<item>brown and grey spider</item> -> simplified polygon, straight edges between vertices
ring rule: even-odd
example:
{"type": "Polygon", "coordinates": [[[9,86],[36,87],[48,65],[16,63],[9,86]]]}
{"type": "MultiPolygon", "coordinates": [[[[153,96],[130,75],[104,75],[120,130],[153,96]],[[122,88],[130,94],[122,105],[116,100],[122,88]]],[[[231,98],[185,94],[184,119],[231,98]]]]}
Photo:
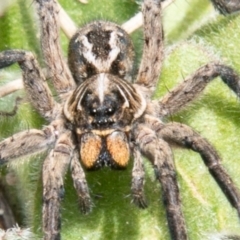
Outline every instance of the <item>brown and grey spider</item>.
{"type": "MultiPolygon", "coordinates": [[[[126,167],[131,156],[133,157],[132,184],[131,188],[134,202],[141,208],[146,208],[144,193],[144,170],[141,155],[146,156],[152,164],[157,178],[161,184],[171,238],[178,240],[187,239],[187,231],[182,211],[172,152],[170,146],[172,144],[198,152],[201,156],[205,164],[233,207],[237,209],[240,216],[240,193],[220,163],[220,158],[214,148],[204,138],[187,126],[176,122],[165,123],[161,120],[178,111],[198,96],[209,82],[218,75],[239,96],[240,79],[232,69],[220,63],[210,63],[200,68],[183,82],[160,100],[150,100],[159,77],[163,56],[163,32],[161,22],[161,0],[145,0],[143,4],[144,28],[144,45],[143,56],[136,79],[132,84],[133,62],[134,54],[131,41],[125,31],[115,24],[103,21],[96,21],[80,29],[71,39],[69,47],[69,69],[64,61],[60,49],[58,39],[57,17],[58,9],[55,0],[36,0],[41,24],[41,37],[43,53],[50,72],[54,87],[59,97],[59,102],[54,99],[42,73],[32,53],[20,50],[10,50],[0,53],[0,69],[17,62],[22,69],[25,89],[31,102],[38,112],[48,121],[49,125],[40,130],[32,129],[18,133],[0,142],[0,163],[7,163],[16,158],[49,149],[49,153],[43,164],[43,215],[42,220],[45,239],[60,239],[60,203],[64,192],[63,183],[65,174],[69,165],[82,210],[85,214],[90,211],[92,206],[84,171],[81,165],[88,169],[96,169],[106,166],[116,169],[126,167]]],[[[228,13],[240,9],[239,1],[214,1],[215,6],[219,8],[222,13],[228,13]]]]}

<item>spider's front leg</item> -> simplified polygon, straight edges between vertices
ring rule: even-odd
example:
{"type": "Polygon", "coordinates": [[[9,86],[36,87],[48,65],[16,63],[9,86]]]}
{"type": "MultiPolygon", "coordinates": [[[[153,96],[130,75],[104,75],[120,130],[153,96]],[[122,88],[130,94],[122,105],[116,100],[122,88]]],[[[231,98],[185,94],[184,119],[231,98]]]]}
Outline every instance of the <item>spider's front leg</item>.
{"type": "Polygon", "coordinates": [[[0,164],[8,163],[11,160],[25,156],[43,151],[47,149],[54,144],[58,136],[56,129],[53,125],[51,125],[46,127],[46,128],[42,130],[38,130],[34,129],[23,131],[12,136],[0,142],[0,164]]]}
{"type": "Polygon", "coordinates": [[[0,69],[11,65],[17,62],[21,68],[23,72],[23,81],[26,92],[28,97],[32,104],[35,108],[45,119],[50,120],[54,119],[56,117],[55,114],[57,114],[59,106],[54,100],[51,94],[51,92],[46,82],[44,75],[43,75],[39,66],[33,54],[29,52],[21,50],[8,50],[0,53],[0,69]]]}
{"type": "Polygon", "coordinates": [[[36,0],[38,8],[38,12],[40,20],[41,26],[41,43],[44,57],[52,80],[55,88],[58,93],[59,93],[60,97],[65,98],[65,94],[66,94],[75,87],[75,83],[70,72],[68,67],[63,57],[60,45],[59,38],[59,20],[58,18],[59,8],[56,0],[36,0]]]}
{"type": "Polygon", "coordinates": [[[63,198],[64,194],[64,190],[63,183],[67,168],[69,165],[74,152],[74,149],[71,137],[72,137],[70,132],[66,132],[60,136],[56,144],[54,149],[48,155],[44,162],[42,175],[43,177],[43,212],[42,219],[44,236],[44,240],[59,240],[60,238],[61,219],[60,216],[60,203],[63,198]]]}
{"type": "Polygon", "coordinates": [[[78,150],[75,150],[70,164],[70,168],[74,186],[77,192],[79,200],[79,204],[81,212],[84,214],[86,214],[90,212],[92,208],[92,204],[87,183],[86,181],[85,174],[79,160],[80,158],[78,150]]]}
{"type": "Polygon", "coordinates": [[[229,14],[240,10],[240,4],[239,0],[211,0],[211,1],[215,7],[221,14],[229,14]]]}
{"type": "MultiPolygon", "coordinates": [[[[7,188],[4,183],[4,179],[6,179],[6,176],[2,176],[1,174],[0,179],[0,206],[2,210],[2,213],[0,219],[0,226],[2,231],[5,230],[7,231],[7,229],[12,228],[12,227],[17,225],[16,218],[14,213],[12,209],[11,203],[9,201],[9,195],[5,193],[7,188]]],[[[0,235],[4,238],[3,234],[0,235]]]]}
{"type": "Polygon", "coordinates": [[[154,90],[159,76],[162,63],[163,59],[163,39],[164,37],[162,25],[160,20],[161,18],[161,1],[145,0],[143,4],[143,11],[142,9],[144,20],[144,44],[142,60],[140,66],[137,78],[136,83],[145,87],[148,89],[148,96],[150,97],[154,90]]]}
{"type": "Polygon", "coordinates": [[[221,78],[226,85],[235,92],[238,97],[240,97],[240,77],[232,68],[222,64],[218,63],[212,62],[201,67],[193,74],[187,78],[175,88],[168,93],[159,101],[160,111],[160,116],[170,116],[175,114],[199,96],[208,84],[211,81],[217,77],[221,77],[221,78]]]}
{"type": "Polygon", "coordinates": [[[181,204],[175,169],[172,152],[169,146],[165,141],[161,139],[156,136],[155,132],[143,125],[138,125],[134,130],[134,138],[136,143],[139,147],[142,154],[148,158],[152,163],[155,171],[156,177],[160,182],[162,187],[162,191],[163,201],[166,208],[167,219],[170,232],[172,239],[177,240],[187,240],[187,233],[185,221],[182,212],[181,208],[181,204]]]}
{"type": "Polygon", "coordinates": [[[44,236],[44,240],[59,240],[60,238],[61,219],[60,212],[60,203],[64,196],[64,189],[63,185],[64,181],[64,177],[69,166],[70,166],[73,182],[79,198],[81,211],[84,213],[90,212],[92,206],[88,188],[84,172],[80,164],[78,150],[76,150],[72,134],[70,131],[67,131],[59,137],[54,149],[50,152],[44,163],[42,175],[43,177],[43,212],[42,219],[44,236]]]}
{"type": "Polygon", "coordinates": [[[133,202],[138,206],[141,208],[145,208],[147,207],[147,203],[144,194],[144,186],[145,174],[144,167],[141,155],[140,150],[138,146],[134,146],[133,149],[133,155],[134,163],[132,173],[132,183],[131,190],[133,198],[133,202]]]}
{"type": "Polygon", "coordinates": [[[162,138],[166,141],[170,143],[174,143],[182,147],[190,149],[200,154],[206,166],[208,167],[209,171],[233,207],[237,210],[237,211],[240,218],[240,192],[233,182],[231,178],[221,164],[221,160],[214,148],[202,137],[198,133],[194,132],[191,128],[185,125],[178,123],[168,123],[164,127],[160,128],[159,127],[158,136],[162,138]]]}

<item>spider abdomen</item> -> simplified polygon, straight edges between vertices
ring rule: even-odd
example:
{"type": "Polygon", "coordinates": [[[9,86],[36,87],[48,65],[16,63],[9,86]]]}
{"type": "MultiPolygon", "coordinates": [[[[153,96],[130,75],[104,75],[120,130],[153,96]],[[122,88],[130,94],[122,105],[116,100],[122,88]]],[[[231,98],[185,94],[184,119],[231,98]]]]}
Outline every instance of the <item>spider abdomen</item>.
{"type": "Polygon", "coordinates": [[[134,53],[132,42],[128,34],[119,26],[113,23],[105,21],[95,21],[81,28],[72,38],[69,45],[69,66],[76,82],[81,83],[88,78],[96,74],[103,73],[109,73],[130,81],[132,77],[134,53]]]}

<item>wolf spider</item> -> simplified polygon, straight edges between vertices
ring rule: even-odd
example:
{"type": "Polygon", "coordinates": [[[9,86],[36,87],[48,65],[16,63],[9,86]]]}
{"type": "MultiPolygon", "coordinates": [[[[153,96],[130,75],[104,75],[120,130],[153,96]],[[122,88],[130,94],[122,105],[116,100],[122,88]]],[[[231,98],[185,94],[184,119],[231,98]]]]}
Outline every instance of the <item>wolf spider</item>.
{"type": "MultiPolygon", "coordinates": [[[[74,185],[80,201],[80,206],[83,213],[88,213],[92,206],[88,187],[82,165],[87,169],[97,169],[106,166],[116,169],[127,167],[131,155],[133,159],[132,180],[131,190],[134,203],[143,209],[147,206],[144,194],[144,170],[141,155],[145,156],[152,163],[156,177],[161,185],[171,239],[180,240],[188,239],[185,221],[182,212],[179,191],[171,146],[173,144],[199,153],[212,176],[216,181],[230,203],[235,208],[240,216],[240,193],[221,164],[219,155],[209,142],[188,126],[176,122],[164,123],[163,119],[177,112],[199,95],[210,81],[218,76],[239,96],[240,79],[238,75],[229,67],[218,62],[212,62],[201,67],[160,100],[151,100],[160,72],[163,59],[163,33],[161,21],[161,0],[144,0],[143,5],[144,27],[144,46],[142,59],[136,79],[132,82],[134,53],[132,43],[126,32],[114,23],[103,21],[96,21],[85,26],[78,31],[70,40],[68,66],[62,56],[58,39],[59,35],[57,24],[58,10],[56,0],[36,0],[41,24],[41,40],[44,57],[49,70],[53,85],[59,97],[58,101],[53,98],[44,76],[33,54],[22,50],[8,50],[0,53],[0,68],[6,67],[17,62],[23,71],[23,79],[26,92],[33,106],[50,124],[41,130],[33,129],[20,132],[0,142],[0,163],[3,164],[23,156],[33,154],[48,149],[49,153],[44,162],[42,171],[43,183],[43,193],[42,226],[45,240],[50,239],[60,239],[60,203],[64,193],[64,177],[69,166],[74,185]]],[[[238,1],[220,1],[214,0],[214,5],[223,13],[239,10],[240,6],[238,1]]]]}

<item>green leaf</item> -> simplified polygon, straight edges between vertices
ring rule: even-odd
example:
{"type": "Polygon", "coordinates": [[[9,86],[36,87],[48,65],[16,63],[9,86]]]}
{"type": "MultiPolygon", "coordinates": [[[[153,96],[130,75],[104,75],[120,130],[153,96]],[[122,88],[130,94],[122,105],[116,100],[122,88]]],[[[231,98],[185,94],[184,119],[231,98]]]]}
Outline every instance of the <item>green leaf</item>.
{"type": "MultiPolygon", "coordinates": [[[[151,166],[146,159],[145,163],[147,172],[146,181],[146,195],[148,199],[149,207],[145,210],[138,209],[131,202],[130,190],[132,163],[126,171],[112,171],[108,169],[86,173],[94,205],[92,213],[86,216],[81,214],[78,208],[77,197],[70,176],[67,175],[65,185],[65,198],[62,203],[62,233],[63,239],[71,240],[80,239],[161,239],[165,240],[170,238],[159,184],[155,179],[151,166]]],[[[195,0],[189,1],[177,0],[163,12],[166,41],[166,55],[160,80],[154,98],[159,98],[193,72],[200,66],[210,61],[221,59],[238,71],[240,62],[239,40],[240,36],[240,16],[236,15],[224,17],[216,13],[208,0],[195,0]]],[[[220,232],[238,233],[240,227],[236,212],[230,205],[221,191],[208,172],[199,155],[186,150],[176,149],[174,152],[183,207],[190,239],[199,240],[206,239],[209,234],[220,232]]],[[[214,145],[223,159],[223,163],[236,184],[240,188],[239,170],[240,164],[239,137],[240,133],[239,120],[240,114],[239,110],[240,104],[235,95],[219,79],[215,79],[207,88],[203,96],[170,120],[178,121],[191,126],[214,145]]],[[[34,7],[31,1],[18,0],[10,7],[0,19],[0,50],[11,48],[23,48],[34,52],[41,60],[41,54],[39,48],[39,38],[34,7]]],[[[26,161],[17,160],[12,168],[18,173],[18,195],[26,224],[40,234],[41,218],[41,166],[45,157],[41,155],[26,161]]],[[[92,20],[101,19],[107,19],[121,24],[138,12],[139,6],[132,0],[89,0],[88,4],[84,5],[77,1],[61,0],[61,4],[75,22],[80,26],[92,20]]],[[[0,129],[1,139],[23,129],[33,128],[41,128],[42,124],[46,124],[34,110],[28,104],[24,102],[15,118],[0,118],[0,129]]],[[[18,67],[11,67],[0,72],[0,83],[5,83],[7,79],[15,79],[19,74],[18,67]]],[[[0,99],[1,110],[9,110],[14,104],[15,95],[0,99]]],[[[140,31],[133,35],[136,50],[140,56],[143,39],[140,31]]],[[[67,38],[61,34],[61,39],[66,56],[67,38]]],[[[25,96],[23,90],[20,95],[25,96]]]]}

